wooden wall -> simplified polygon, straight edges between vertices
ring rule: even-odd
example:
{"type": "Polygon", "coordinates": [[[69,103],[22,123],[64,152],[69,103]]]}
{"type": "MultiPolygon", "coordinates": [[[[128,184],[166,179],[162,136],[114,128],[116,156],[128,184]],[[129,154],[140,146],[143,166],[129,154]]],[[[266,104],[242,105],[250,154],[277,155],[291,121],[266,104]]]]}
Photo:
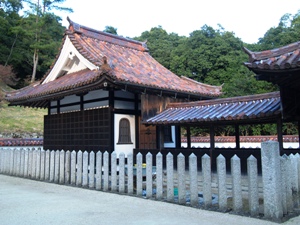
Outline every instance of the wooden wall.
{"type": "Polygon", "coordinates": [[[111,150],[110,141],[111,128],[110,123],[111,119],[109,107],[100,109],[89,110],[67,113],[51,115],[46,115],[44,119],[44,149],[56,150],[59,149],[69,150],[96,151],[100,150],[101,151],[111,150]]]}

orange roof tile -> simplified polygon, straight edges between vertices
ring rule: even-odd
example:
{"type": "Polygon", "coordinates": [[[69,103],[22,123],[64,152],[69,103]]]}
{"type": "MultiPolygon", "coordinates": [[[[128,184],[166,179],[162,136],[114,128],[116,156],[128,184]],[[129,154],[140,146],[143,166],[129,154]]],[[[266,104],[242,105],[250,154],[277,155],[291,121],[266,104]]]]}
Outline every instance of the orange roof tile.
{"type": "Polygon", "coordinates": [[[122,85],[133,85],[144,88],[148,88],[165,92],[180,93],[206,98],[214,98],[221,95],[222,87],[209,85],[198,82],[185,77],[180,77],[168,70],[154,59],[149,53],[145,43],[133,40],[99,31],[80,25],[69,20],[70,24],[69,28],[65,33],[65,38],[68,37],[79,53],[100,69],[100,70],[91,71],[87,69],[72,74],[68,74],[58,78],[45,84],[36,84],[11,93],[7,96],[7,100],[14,104],[22,104],[26,101],[40,101],[40,99],[48,99],[50,96],[66,94],[70,91],[76,92],[78,88],[82,89],[88,84],[97,84],[104,76],[111,79],[115,84],[122,85]],[[111,69],[109,72],[101,70],[104,55],[105,56],[111,69]]]}

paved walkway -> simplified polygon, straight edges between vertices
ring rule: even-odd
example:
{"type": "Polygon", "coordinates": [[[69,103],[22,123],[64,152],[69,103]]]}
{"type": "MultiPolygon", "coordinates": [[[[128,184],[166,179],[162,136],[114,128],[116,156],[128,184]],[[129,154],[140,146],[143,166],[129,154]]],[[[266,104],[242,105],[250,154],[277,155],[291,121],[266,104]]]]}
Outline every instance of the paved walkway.
{"type": "MultiPolygon", "coordinates": [[[[278,224],[268,221],[234,215],[226,213],[221,213],[197,209],[190,207],[174,204],[115,194],[102,192],[79,188],[48,183],[13,177],[0,175],[0,225],[46,225],[50,224],[69,225],[87,225],[91,224],[96,225],[113,225],[117,224],[124,225],[148,225],[152,224],[163,225],[181,225],[185,224],[194,225],[214,225],[219,224],[242,225],[273,225],[278,224]]],[[[300,224],[300,217],[296,217],[291,219],[283,224],[292,225],[300,224]]]]}

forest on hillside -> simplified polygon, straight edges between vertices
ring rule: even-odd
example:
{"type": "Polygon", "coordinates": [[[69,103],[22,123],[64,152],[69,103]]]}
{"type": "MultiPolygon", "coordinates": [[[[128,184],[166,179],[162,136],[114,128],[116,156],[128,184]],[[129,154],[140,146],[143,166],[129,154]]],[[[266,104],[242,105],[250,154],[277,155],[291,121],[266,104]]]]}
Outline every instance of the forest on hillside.
{"type": "MultiPolygon", "coordinates": [[[[177,75],[183,75],[204,83],[215,85],[223,85],[224,97],[231,97],[269,92],[277,90],[276,86],[263,81],[257,81],[254,74],[242,64],[248,60],[247,54],[243,50],[243,46],[253,51],[258,51],[276,48],[298,41],[300,36],[300,12],[294,15],[286,14],[282,16],[276,27],[271,27],[257,43],[253,44],[245,43],[232,32],[226,31],[220,24],[217,30],[206,24],[198,30],[191,31],[188,37],[179,35],[175,33],[167,33],[163,28],[159,26],[143,32],[139,37],[128,37],[136,40],[143,41],[147,40],[147,46],[152,57],[177,75]]],[[[61,23],[61,18],[55,14],[54,9],[72,12],[72,8],[62,8],[58,6],[65,0],[51,0],[36,1],[20,0],[0,0],[0,79],[8,85],[16,89],[20,88],[42,78],[49,69],[59,50],[65,29],[61,23]]],[[[277,129],[264,126],[264,128],[246,129],[248,134],[273,134],[277,129]]],[[[117,28],[106,26],[105,32],[117,34],[117,28]]],[[[295,133],[293,126],[288,125],[284,133],[295,133]]]]}

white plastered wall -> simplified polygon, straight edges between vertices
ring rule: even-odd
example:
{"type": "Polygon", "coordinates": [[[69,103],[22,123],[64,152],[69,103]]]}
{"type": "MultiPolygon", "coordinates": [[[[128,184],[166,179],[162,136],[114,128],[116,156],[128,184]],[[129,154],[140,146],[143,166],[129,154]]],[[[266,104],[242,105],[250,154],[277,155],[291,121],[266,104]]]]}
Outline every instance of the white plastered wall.
{"type": "Polygon", "coordinates": [[[71,67],[67,68],[68,73],[70,73],[78,71],[83,69],[88,68],[91,70],[97,69],[97,67],[81,55],[74,46],[68,37],[66,37],[65,41],[58,59],[55,64],[51,70],[51,71],[43,82],[43,84],[54,80],[61,74],[61,72],[66,70],[66,66],[70,65],[71,67]],[[74,63],[71,62],[74,61],[74,63]]]}
{"type": "Polygon", "coordinates": [[[123,152],[125,155],[126,157],[128,153],[133,153],[133,149],[136,147],[135,132],[135,116],[133,115],[119,114],[115,114],[114,119],[114,126],[115,132],[114,136],[115,144],[114,143],[115,150],[117,154],[118,155],[123,152]],[[130,128],[131,138],[132,144],[116,144],[118,143],[119,133],[119,123],[122,118],[125,118],[129,120],[130,124],[130,128]]]}

